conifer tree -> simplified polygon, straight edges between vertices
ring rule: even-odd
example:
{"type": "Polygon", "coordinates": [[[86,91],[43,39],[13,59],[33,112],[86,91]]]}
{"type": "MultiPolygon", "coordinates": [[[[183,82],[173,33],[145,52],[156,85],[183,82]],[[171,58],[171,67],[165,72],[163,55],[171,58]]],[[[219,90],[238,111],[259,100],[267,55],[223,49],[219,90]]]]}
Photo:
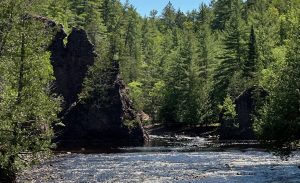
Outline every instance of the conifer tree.
{"type": "Polygon", "coordinates": [[[162,37],[162,33],[158,29],[156,24],[157,20],[153,18],[146,18],[143,23],[142,30],[142,61],[140,69],[141,69],[141,74],[139,80],[142,84],[143,88],[144,106],[143,110],[153,118],[153,120],[157,120],[158,113],[159,109],[162,104],[161,96],[163,92],[162,91],[164,84],[164,69],[161,65],[161,56],[163,51],[161,45],[162,37]]]}
{"type": "Polygon", "coordinates": [[[35,12],[36,8],[39,8],[37,1],[29,1],[11,0],[13,11],[10,18],[11,23],[11,27],[7,41],[1,59],[0,65],[1,81],[0,86],[1,90],[0,95],[0,166],[1,174],[0,181],[14,181],[15,173],[25,166],[30,165],[39,160],[41,154],[45,155],[49,153],[49,149],[52,145],[51,140],[53,136],[52,125],[57,119],[57,114],[59,111],[59,100],[50,94],[50,84],[53,80],[53,70],[50,61],[50,55],[46,50],[50,40],[52,30],[46,31],[45,25],[34,18],[29,14],[35,12]],[[26,160],[21,154],[26,152],[26,160]]]}
{"type": "Polygon", "coordinates": [[[283,146],[284,148],[291,147],[292,143],[299,143],[300,135],[300,99],[300,94],[299,90],[300,86],[300,41],[299,20],[294,28],[293,35],[289,42],[289,49],[286,60],[287,60],[287,65],[282,70],[279,74],[279,78],[276,82],[276,85],[272,91],[271,90],[267,102],[260,112],[261,116],[259,118],[256,123],[256,131],[260,139],[270,142],[273,147],[282,150],[283,146]]]}
{"type": "Polygon", "coordinates": [[[192,34],[192,31],[187,29],[184,33],[179,39],[179,46],[178,50],[173,52],[175,60],[171,63],[169,72],[167,76],[168,78],[166,81],[165,99],[160,114],[161,119],[167,124],[171,123],[181,125],[194,125],[200,122],[200,116],[199,85],[200,85],[199,78],[199,68],[195,62],[195,51],[194,38],[192,34]]]}
{"type": "Polygon", "coordinates": [[[138,14],[132,6],[129,6],[126,11],[125,15],[127,19],[124,23],[125,30],[124,33],[124,41],[122,55],[121,65],[122,69],[123,77],[128,83],[137,80],[139,74],[141,63],[141,20],[138,14]]]}
{"type": "Polygon", "coordinates": [[[216,0],[218,1],[214,1],[212,5],[213,7],[214,15],[215,13],[215,18],[212,24],[213,29],[222,30],[224,30],[226,27],[227,22],[229,21],[231,16],[232,16],[232,8],[233,10],[232,4],[233,6],[232,2],[236,0],[216,0]]]}
{"type": "Polygon", "coordinates": [[[58,23],[63,25],[66,32],[69,32],[70,30],[71,25],[68,24],[72,22],[72,19],[74,15],[70,8],[70,0],[59,0],[61,1],[53,0],[47,0],[45,3],[43,10],[40,15],[46,16],[46,17],[55,21],[58,23]]]}
{"type": "Polygon", "coordinates": [[[256,66],[258,57],[256,41],[256,37],[253,25],[251,28],[251,29],[248,46],[248,56],[245,62],[243,70],[244,76],[249,78],[253,78],[255,74],[256,70],[256,66]]]}
{"type": "Polygon", "coordinates": [[[162,18],[164,29],[164,30],[168,30],[168,29],[172,30],[173,29],[175,24],[176,14],[175,10],[171,2],[169,1],[168,3],[163,10],[162,14],[162,18]]]}
{"type": "Polygon", "coordinates": [[[213,94],[216,101],[222,102],[226,94],[228,88],[230,86],[232,77],[238,72],[241,71],[243,63],[243,48],[242,37],[243,39],[241,12],[241,4],[239,0],[232,1],[233,12],[229,21],[226,27],[225,37],[224,42],[224,52],[221,58],[221,62],[215,72],[214,79],[215,81],[213,94]]]}

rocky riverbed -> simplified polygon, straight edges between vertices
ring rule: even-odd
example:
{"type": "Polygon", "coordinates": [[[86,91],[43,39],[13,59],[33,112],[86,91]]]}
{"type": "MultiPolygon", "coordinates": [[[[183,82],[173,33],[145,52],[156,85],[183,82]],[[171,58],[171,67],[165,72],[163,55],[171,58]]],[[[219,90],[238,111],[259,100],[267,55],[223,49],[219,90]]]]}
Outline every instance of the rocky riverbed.
{"type": "Polygon", "coordinates": [[[213,142],[199,137],[186,137],[182,136],[172,137],[166,137],[152,136],[153,143],[143,147],[111,149],[111,151],[87,154],[79,153],[59,154],[51,160],[24,172],[19,175],[18,182],[34,182],[53,183],[61,182],[65,183],[78,182],[86,183],[101,182],[205,182],[210,183],[226,182],[230,183],[235,182],[258,182],[295,183],[300,182],[300,152],[294,152],[292,156],[286,161],[263,150],[254,148],[237,148],[237,146],[223,148],[215,146],[208,146],[213,142]]]}

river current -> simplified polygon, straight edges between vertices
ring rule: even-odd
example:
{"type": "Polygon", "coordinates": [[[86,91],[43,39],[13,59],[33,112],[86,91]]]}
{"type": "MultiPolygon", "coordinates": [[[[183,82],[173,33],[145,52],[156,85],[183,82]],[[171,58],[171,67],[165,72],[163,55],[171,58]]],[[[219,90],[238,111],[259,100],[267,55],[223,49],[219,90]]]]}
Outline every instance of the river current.
{"type": "MultiPolygon", "coordinates": [[[[119,148],[101,152],[57,154],[53,159],[46,162],[29,170],[23,171],[18,178],[18,182],[65,183],[69,183],[124,182],[146,182],[153,183],[158,182],[166,183],[170,182],[187,183],[199,182],[208,183],[232,183],[236,182],[249,183],[300,183],[300,152],[293,152],[293,155],[287,160],[283,160],[279,157],[262,149],[246,147],[242,143],[238,143],[234,146],[226,146],[221,143],[217,143],[210,140],[198,137],[172,136],[151,136],[151,142],[143,147],[119,148]]],[[[255,143],[251,145],[255,147],[255,143]]]]}

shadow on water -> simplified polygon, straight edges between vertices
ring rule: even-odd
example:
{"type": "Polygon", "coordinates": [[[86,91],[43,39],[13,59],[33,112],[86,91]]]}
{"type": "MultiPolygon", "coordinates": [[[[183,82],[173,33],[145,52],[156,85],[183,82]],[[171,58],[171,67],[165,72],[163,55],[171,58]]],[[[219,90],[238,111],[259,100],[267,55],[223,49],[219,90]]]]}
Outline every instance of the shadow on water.
{"type": "Polygon", "coordinates": [[[235,150],[245,151],[253,149],[259,150],[263,150],[262,145],[257,141],[220,141],[215,137],[206,138],[200,137],[192,137],[181,135],[166,135],[162,136],[154,135],[150,135],[150,141],[146,142],[144,146],[132,147],[107,147],[103,144],[99,144],[98,147],[94,147],[90,148],[84,147],[73,149],[61,149],[58,151],[56,151],[56,154],[67,153],[67,152],[71,153],[92,154],[97,154],[102,153],[106,154],[119,153],[151,152],[198,152],[202,152],[218,151],[216,152],[235,150]]]}
{"type": "Polygon", "coordinates": [[[244,151],[252,149],[263,150],[262,145],[257,141],[220,141],[215,137],[206,138],[200,137],[191,137],[182,135],[178,135],[168,136],[170,135],[162,136],[150,135],[150,140],[142,147],[133,147],[119,148],[124,152],[204,152],[216,151],[237,150],[244,151]]]}

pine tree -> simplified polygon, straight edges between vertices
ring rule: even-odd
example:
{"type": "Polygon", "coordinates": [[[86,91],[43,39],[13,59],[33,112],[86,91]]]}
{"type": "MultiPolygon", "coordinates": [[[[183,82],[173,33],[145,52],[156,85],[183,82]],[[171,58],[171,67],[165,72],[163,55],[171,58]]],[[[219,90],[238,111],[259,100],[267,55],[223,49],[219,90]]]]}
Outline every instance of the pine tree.
{"type": "Polygon", "coordinates": [[[257,69],[257,61],[258,57],[256,41],[256,37],[253,25],[251,28],[251,29],[248,46],[248,56],[246,60],[244,65],[243,72],[244,76],[248,78],[253,78],[257,69]]]}
{"type": "Polygon", "coordinates": [[[213,29],[222,30],[224,30],[226,27],[227,21],[229,21],[231,16],[232,16],[232,2],[236,0],[218,0],[214,2],[212,4],[215,16],[215,18],[212,24],[213,29]]]}
{"type": "Polygon", "coordinates": [[[104,22],[101,15],[102,7],[102,0],[87,0],[86,3],[85,12],[87,12],[87,15],[85,21],[84,29],[86,30],[90,40],[95,46],[97,52],[99,56],[104,57],[107,53],[109,45],[107,28],[104,24],[104,22]]]}
{"type": "Polygon", "coordinates": [[[197,49],[198,55],[198,64],[200,67],[201,77],[208,79],[209,75],[211,75],[212,68],[210,67],[213,67],[213,57],[212,53],[217,54],[213,45],[214,41],[212,37],[212,32],[210,26],[211,19],[210,19],[208,7],[204,4],[202,4],[200,8],[200,11],[198,15],[197,22],[197,29],[196,34],[197,32],[198,46],[198,51],[197,49]]]}
{"type": "Polygon", "coordinates": [[[171,2],[169,1],[165,8],[163,9],[162,13],[161,17],[162,15],[162,20],[164,28],[164,30],[169,30],[167,29],[171,30],[173,29],[175,24],[176,14],[175,10],[171,2]]]}
{"type": "Polygon", "coordinates": [[[123,47],[121,64],[123,77],[126,82],[131,82],[135,80],[137,80],[139,74],[141,62],[141,30],[140,25],[141,27],[141,19],[138,14],[132,6],[129,6],[126,11],[125,15],[127,19],[124,23],[125,30],[124,35],[124,42],[123,47]]]}
{"type": "Polygon", "coordinates": [[[178,50],[174,51],[171,58],[175,58],[171,64],[169,72],[167,76],[165,93],[164,98],[164,103],[162,107],[160,112],[160,116],[161,120],[167,124],[188,125],[197,125],[200,121],[200,115],[199,111],[201,108],[199,99],[201,99],[199,89],[200,82],[199,77],[199,68],[195,62],[195,51],[194,38],[191,30],[185,30],[184,34],[179,37],[179,46],[178,50]]]}
{"type": "Polygon", "coordinates": [[[42,15],[57,22],[58,23],[63,25],[66,32],[69,32],[71,26],[68,24],[70,23],[72,18],[74,15],[72,11],[70,9],[70,1],[68,0],[59,0],[61,1],[53,0],[47,0],[44,5],[43,10],[39,15],[42,15]]]}
{"type": "Polygon", "coordinates": [[[197,59],[196,64],[199,68],[199,80],[198,95],[200,106],[199,111],[201,118],[201,122],[207,123],[210,121],[211,109],[211,103],[209,97],[212,87],[211,82],[212,84],[212,76],[216,66],[216,58],[218,54],[218,49],[216,40],[213,39],[213,34],[210,25],[211,21],[210,12],[209,8],[204,4],[202,4],[198,14],[197,21],[196,36],[198,41],[196,53],[197,59]]]}
{"type": "Polygon", "coordinates": [[[124,19],[125,11],[120,2],[115,0],[104,0],[102,7],[102,15],[104,22],[105,25],[109,34],[108,38],[109,42],[108,57],[108,59],[113,60],[120,61],[121,56],[122,57],[124,38],[125,27],[124,27],[126,19],[124,19]]]}
{"type": "MultiPolygon", "coordinates": [[[[45,155],[49,153],[49,148],[52,147],[51,139],[53,136],[52,125],[57,119],[57,114],[59,111],[59,101],[50,94],[50,84],[53,80],[53,71],[50,62],[50,54],[45,51],[51,36],[51,31],[46,31],[45,25],[28,14],[33,12],[39,7],[37,2],[29,1],[11,0],[14,11],[11,15],[11,28],[0,63],[1,80],[0,105],[0,167],[1,173],[9,178],[13,181],[16,172],[24,166],[30,165],[39,160],[41,154],[45,155]],[[27,152],[26,161],[21,154],[27,152]]],[[[1,176],[0,181],[3,181],[1,176]]]]}
{"type": "Polygon", "coordinates": [[[10,30],[12,29],[12,23],[14,16],[15,12],[14,11],[14,7],[13,2],[9,0],[4,0],[6,1],[2,1],[2,3],[0,7],[0,45],[0,59],[3,54],[7,41],[9,37],[10,30]]]}
{"type": "Polygon", "coordinates": [[[88,17],[88,12],[86,12],[87,1],[83,0],[69,0],[70,2],[70,8],[74,15],[72,18],[74,19],[69,23],[71,26],[83,28],[85,26],[86,20],[87,15],[88,17]]]}
{"type": "Polygon", "coordinates": [[[232,1],[233,10],[234,9],[226,28],[224,43],[224,52],[221,58],[221,62],[215,72],[214,79],[214,83],[215,81],[214,87],[213,94],[215,101],[222,102],[227,92],[229,86],[230,86],[232,77],[238,72],[241,71],[243,63],[243,46],[242,39],[243,37],[241,13],[241,4],[239,0],[232,1]]]}
{"type": "Polygon", "coordinates": [[[186,20],[187,19],[184,13],[179,9],[176,14],[175,23],[178,28],[183,29],[184,27],[184,23],[186,20]]]}

